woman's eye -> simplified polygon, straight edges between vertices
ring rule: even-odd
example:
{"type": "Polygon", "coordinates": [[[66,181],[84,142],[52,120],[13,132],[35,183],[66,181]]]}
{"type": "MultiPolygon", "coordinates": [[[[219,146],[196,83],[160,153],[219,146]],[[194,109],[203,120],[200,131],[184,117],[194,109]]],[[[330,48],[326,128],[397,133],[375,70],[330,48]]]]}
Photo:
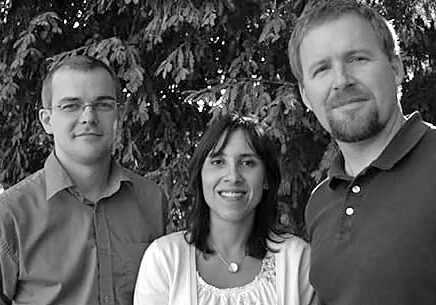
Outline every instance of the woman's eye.
{"type": "Polygon", "coordinates": [[[209,162],[213,165],[217,165],[215,166],[221,165],[225,162],[221,159],[213,159],[209,162]]]}
{"type": "Polygon", "coordinates": [[[256,165],[257,163],[256,161],[252,159],[247,159],[249,160],[243,160],[241,161],[241,165],[246,166],[252,167],[256,165]]]}

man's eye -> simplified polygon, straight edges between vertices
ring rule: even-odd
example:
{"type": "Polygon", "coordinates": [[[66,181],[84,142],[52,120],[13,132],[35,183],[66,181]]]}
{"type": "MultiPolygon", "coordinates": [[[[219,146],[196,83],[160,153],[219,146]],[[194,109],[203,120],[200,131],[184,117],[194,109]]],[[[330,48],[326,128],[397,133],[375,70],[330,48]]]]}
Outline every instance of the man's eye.
{"type": "Polygon", "coordinates": [[[367,59],[366,57],[362,56],[354,56],[350,58],[350,62],[359,62],[366,61],[367,59]]]}
{"type": "Polygon", "coordinates": [[[59,107],[61,111],[71,112],[80,110],[82,106],[80,103],[63,103],[65,104],[61,104],[59,107]]]}
{"type": "Polygon", "coordinates": [[[329,68],[327,65],[323,65],[318,67],[313,71],[313,77],[314,77],[321,73],[325,71],[329,68]]]}
{"type": "Polygon", "coordinates": [[[102,111],[112,111],[115,107],[115,103],[111,101],[97,101],[99,102],[95,102],[93,106],[95,107],[95,109],[102,111]]]}

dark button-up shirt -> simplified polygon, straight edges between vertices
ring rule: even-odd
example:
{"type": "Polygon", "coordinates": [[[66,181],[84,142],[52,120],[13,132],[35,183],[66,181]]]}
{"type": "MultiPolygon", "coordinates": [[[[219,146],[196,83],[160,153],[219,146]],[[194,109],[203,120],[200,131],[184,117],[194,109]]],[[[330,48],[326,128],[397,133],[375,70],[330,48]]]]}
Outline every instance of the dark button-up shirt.
{"type": "Polygon", "coordinates": [[[133,291],[140,260],[146,248],[151,241],[164,233],[164,216],[165,198],[157,185],[112,162],[108,190],[96,204],[88,201],[74,185],[54,154],[51,154],[45,164],[44,168],[6,191],[0,195],[0,304],[52,304],[73,305],[98,304],[107,305],[111,304],[132,305],[133,291]]]}
{"type": "Polygon", "coordinates": [[[399,305],[436,304],[436,130],[422,121],[419,114],[413,114],[406,122],[379,157],[367,168],[356,177],[350,177],[345,174],[342,156],[338,157],[333,165],[328,178],[313,192],[306,210],[306,219],[312,247],[312,264],[310,274],[310,280],[324,304],[341,305],[399,305]]]}

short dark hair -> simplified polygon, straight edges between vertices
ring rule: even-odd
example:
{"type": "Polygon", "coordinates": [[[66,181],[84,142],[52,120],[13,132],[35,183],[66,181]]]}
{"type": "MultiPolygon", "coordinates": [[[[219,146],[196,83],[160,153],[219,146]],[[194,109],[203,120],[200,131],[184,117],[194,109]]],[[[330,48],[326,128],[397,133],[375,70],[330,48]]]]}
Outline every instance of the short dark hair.
{"type": "Polygon", "coordinates": [[[203,191],[201,173],[204,162],[211,151],[220,152],[225,148],[232,133],[238,130],[242,129],[252,149],[260,158],[264,164],[266,181],[268,188],[263,190],[261,201],[256,208],[254,224],[247,242],[246,249],[248,255],[261,259],[265,256],[268,250],[276,251],[268,247],[267,240],[278,242],[281,232],[276,228],[278,201],[278,190],[281,179],[278,157],[277,146],[271,137],[267,135],[265,127],[253,119],[233,114],[227,114],[216,117],[204,134],[193,155],[189,169],[189,188],[194,196],[193,206],[189,218],[189,229],[184,236],[187,242],[194,245],[205,254],[215,253],[206,242],[210,232],[210,210],[205,201],[203,191]]]}
{"type": "Polygon", "coordinates": [[[65,68],[73,70],[84,71],[89,71],[99,69],[101,68],[107,71],[111,76],[114,82],[116,93],[117,102],[122,104],[123,97],[122,95],[120,82],[113,69],[102,61],[98,59],[89,56],[81,55],[75,55],[73,56],[67,57],[54,65],[49,71],[46,76],[42,84],[41,97],[44,108],[50,108],[52,103],[52,82],[54,74],[61,69],[65,68]]]}
{"type": "Polygon", "coordinates": [[[377,37],[383,51],[390,60],[399,55],[400,49],[398,43],[398,39],[392,25],[382,16],[378,12],[367,5],[353,0],[311,0],[307,5],[298,19],[290,39],[288,46],[288,54],[292,71],[294,75],[301,84],[303,80],[303,74],[301,64],[301,58],[300,49],[302,41],[309,31],[315,27],[339,17],[348,14],[354,14],[366,20],[372,27],[377,37]]]}

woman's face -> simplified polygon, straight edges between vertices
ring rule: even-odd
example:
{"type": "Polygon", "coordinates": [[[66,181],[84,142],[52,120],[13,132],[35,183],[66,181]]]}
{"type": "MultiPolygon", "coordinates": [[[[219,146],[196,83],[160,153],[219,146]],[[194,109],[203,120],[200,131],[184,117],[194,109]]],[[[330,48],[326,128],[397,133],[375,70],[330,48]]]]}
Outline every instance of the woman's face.
{"type": "MultiPolygon", "coordinates": [[[[207,204],[210,208],[211,225],[217,221],[234,222],[251,222],[254,218],[256,208],[262,197],[264,186],[266,182],[265,173],[265,167],[263,162],[250,146],[243,129],[237,129],[229,135],[228,143],[220,153],[210,152],[205,161],[201,171],[201,175],[204,197],[207,204]]],[[[220,142],[224,140],[221,137],[220,142]]]]}

